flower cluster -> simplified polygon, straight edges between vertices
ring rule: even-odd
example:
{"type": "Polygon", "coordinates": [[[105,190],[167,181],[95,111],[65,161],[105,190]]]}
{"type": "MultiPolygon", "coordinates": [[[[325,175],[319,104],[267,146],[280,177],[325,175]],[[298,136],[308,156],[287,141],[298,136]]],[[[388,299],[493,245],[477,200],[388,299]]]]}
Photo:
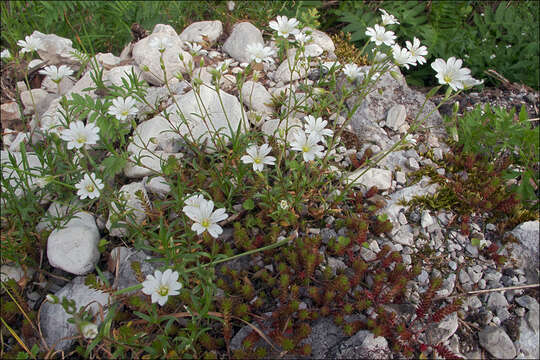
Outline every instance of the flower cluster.
{"type": "Polygon", "coordinates": [[[324,155],[324,146],[319,143],[323,140],[325,136],[332,137],[333,135],[333,131],[326,128],[327,122],[325,119],[323,122],[322,118],[316,118],[313,116],[309,115],[304,118],[306,122],[303,130],[298,130],[293,134],[294,138],[290,145],[292,150],[301,152],[305,162],[313,161],[316,158],[322,158],[324,155]]]}
{"type": "Polygon", "coordinates": [[[228,218],[225,208],[221,208],[214,210],[214,204],[212,200],[207,200],[201,195],[192,195],[183,202],[186,204],[183,208],[183,212],[194,222],[191,228],[194,231],[199,235],[207,231],[212,237],[216,238],[224,231],[217,223],[228,218]]]}

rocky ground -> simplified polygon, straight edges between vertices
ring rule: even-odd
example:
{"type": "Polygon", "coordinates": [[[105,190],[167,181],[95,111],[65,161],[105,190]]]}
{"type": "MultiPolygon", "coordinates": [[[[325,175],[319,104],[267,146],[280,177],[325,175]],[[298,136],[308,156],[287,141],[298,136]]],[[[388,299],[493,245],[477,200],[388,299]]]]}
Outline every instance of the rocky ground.
{"type": "MultiPolygon", "coordinates": [[[[425,246],[432,248],[439,263],[427,263],[420,275],[408,285],[408,294],[412,304],[417,304],[427,288],[430,277],[441,276],[444,280],[436,301],[450,302],[455,295],[464,295],[466,299],[460,310],[427,329],[424,335],[427,343],[443,343],[457,355],[467,358],[539,358],[538,252],[539,221],[529,221],[518,225],[510,233],[518,240],[504,251],[514,259],[502,268],[470,242],[472,238],[483,240],[487,246],[500,240],[496,224],[487,222],[480,214],[472,219],[470,235],[463,235],[456,223],[456,214],[451,211],[421,211],[404,206],[400,199],[411,200],[414,195],[433,194],[438,190],[427,176],[413,184],[406,176],[429,165],[438,166],[426,154],[430,153],[439,161],[449,149],[444,142],[446,134],[440,114],[436,113],[427,119],[425,129],[412,135],[417,145],[393,152],[359,180],[358,192],[377,185],[383,205],[379,213],[386,213],[393,225],[392,231],[380,236],[369,236],[369,248],[359,247],[352,250],[366,261],[372,261],[385,244],[400,253],[408,266],[425,246]]],[[[92,272],[96,264],[109,263],[107,274],[118,289],[139,283],[129,263],[141,261],[143,275],[153,273],[154,265],[144,261],[154,255],[123,247],[116,248],[109,254],[100,254],[97,249],[99,238],[106,237],[115,241],[125,236],[125,229],[111,228],[109,219],[83,214],[81,218],[70,221],[65,229],[53,231],[48,239],[45,267],[51,270],[48,276],[37,278],[13,264],[2,264],[2,275],[27,283],[25,295],[31,308],[40,309],[40,325],[47,343],[63,350],[68,350],[74,341],[63,339],[77,334],[59,305],[43,302],[45,295],[51,292],[74,299],[78,305],[107,303],[109,295],[86,287],[83,277],[92,272]],[[72,233],[82,234],[77,246],[72,244],[72,233]]],[[[204,22],[191,25],[179,35],[168,25],[157,25],[150,36],[168,36],[175,41],[171,53],[184,53],[182,41],[203,42],[202,34],[209,43],[205,67],[196,69],[203,83],[212,81],[207,67],[231,58],[230,66],[220,87],[227,93],[224,101],[231,112],[239,111],[241,106],[266,115],[262,124],[254,124],[267,134],[273,134],[278,122],[270,118],[273,109],[267,109],[272,95],[285,89],[291,76],[286,63],[264,66],[260,81],[245,84],[254,93],[249,98],[237,91],[233,75],[244,69],[246,60],[245,43],[265,43],[259,30],[247,23],[238,24],[224,40],[221,22],[204,22]]],[[[351,126],[347,131],[356,138],[340,150],[336,165],[350,166],[348,155],[362,155],[368,147],[375,154],[389,148],[409,128],[411,119],[425,99],[423,92],[408,88],[403,77],[394,78],[387,74],[383,76],[375,91],[369,95],[351,119],[351,126]]],[[[19,100],[13,87],[19,88],[25,116],[52,117],[59,110],[57,88],[49,79],[39,77],[31,83],[37,86],[29,91],[3,68],[3,83],[6,87],[2,100],[2,163],[9,152],[20,158],[19,145],[28,141],[15,100],[19,100]],[[29,100],[30,91],[35,98],[35,108],[29,100]]],[[[312,332],[305,341],[312,345],[312,358],[399,357],[390,350],[386,339],[363,329],[349,338],[330,318],[322,317],[311,324],[312,332]]],[[[128,45],[121,55],[97,54],[97,59],[105,70],[104,77],[109,84],[122,85],[122,78],[132,71],[149,84],[148,101],[160,104],[160,108],[174,110],[174,105],[161,80],[141,71],[139,66],[146,65],[160,74],[159,59],[148,46],[148,37],[128,45]]],[[[490,103],[508,108],[525,104],[532,120],[539,117],[539,92],[510,86],[503,89],[491,89],[463,94],[459,99],[461,112],[479,103],[490,103]]],[[[171,155],[181,157],[181,149],[172,138],[159,138],[168,125],[159,115],[148,119],[148,110],[141,106],[137,116],[139,139],[148,143],[150,138],[157,137],[152,149],[164,157],[171,155]]],[[[151,200],[168,196],[169,187],[142,167],[130,166],[123,170],[128,183],[121,188],[130,193],[141,191],[151,200]]],[[[47,43],[47,48],[39,51],[40,58],[50,63],[78,65],[69,55],[72,41],[52,35],[37,34],[47,43]]],[[[61,84],[61,95],[87,94],[95,98],[102,96],[94,91],[82,91],[94,85],[87,71],[80,79],[64,79],[61,84]]],[[[334,44],[325,33],[315,32],[311,56],[328,62],[335,61],[334,44]]],[[[193,92],[188,82],[171,79],[172,89],[181,105],[187,108],[193,104],[193,92]]],[[[324,244],[341,234],[333,226],[335,219],[325,216],[327,227],[310,229],[310,233],[320,235],[324,244]]],[[[347,266],[345,257],[325,256],[325,265],[336,270],[347,266]]],[[[239,348],[251,329],[246,327],[236,332],[231,341],[231,349],[239,348]]],[[[185,70],[182,65],[171,57],[167,74],[185,70]]],[[[160,158],[153,156],[145,165],[160,170],[160,158]]],[[[399,316],[408,316],[415,310],[404,306],[396,308],[399,316]]],[[[210,91],[205,97],[211,108],[218,99],[210,91]]],[[[66,210],[53,202],[48,212],[61,213],[66,210]]],[[[233,230],[229,225],[220,240],[229,241],[233,230]]],[[[295,84],[309,73],[292,74],[295,84]]],[[[452,108],[450,103],[440,109],[445,114],[452,108]]],[[[31,127],[37,128],[46,126],[33,120],[31,127]]],[[[373,313],[351,314],[365,319],[373,313]]],[[[309,308],[312,304],[304,298],[301,306],[309,308]]],[[[14,176],[3,168],[2,177],[14,176]]],[[[140,223],[146,219],[144,213],[135,220],[140,223]]],[[[428,103],[425,112],[433,108],[434,103],[428,103]]],[[[340,121],[340,114],[328,120],[340,121]]],[[[134,200],[132,206],[140,208],[141,204],[134,200]]],[[[444,175],[445,169],[438,167],[437,172],[444,175]]],[[[293,120],[301,118],[304,114],[296,114],[293,120]]],[[[238,262],[239,267],[251,265],[238,262]]],[[[41,229],[50,225],[42,222],[41,229]]]]}

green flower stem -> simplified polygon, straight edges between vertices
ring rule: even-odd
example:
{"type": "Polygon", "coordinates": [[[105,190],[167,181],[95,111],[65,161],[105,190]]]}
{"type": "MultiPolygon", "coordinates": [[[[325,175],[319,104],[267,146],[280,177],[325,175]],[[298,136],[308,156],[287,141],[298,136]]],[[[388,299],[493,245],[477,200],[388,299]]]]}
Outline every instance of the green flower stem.
{"type": "MultiPolygon", "coordinates": [[[[217,265],[221,263],[236,259],[244,256],[272,249],[284,245],[292,239],[287,238],[285,239],[270,245],[260,248],[252,250],[223,259],[218,260],[193,268],[185,270],[184,273],[188,273],[193,272],[200,269],[200,268],[204,268],[217,265]]],[[[120,290],[115,292],[114,295],[119,295],[127,293],[131,291],[138,290],[142,289],[142,284],[138,284],[120,290]]]]}

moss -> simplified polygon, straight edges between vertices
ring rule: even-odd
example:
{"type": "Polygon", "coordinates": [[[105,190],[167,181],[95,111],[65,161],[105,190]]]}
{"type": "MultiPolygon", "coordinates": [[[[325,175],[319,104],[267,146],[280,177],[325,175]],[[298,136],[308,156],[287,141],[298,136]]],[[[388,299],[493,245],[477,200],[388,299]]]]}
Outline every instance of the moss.
{"type": "Polygon", "coordinates": [[[361,54],[359,49],[354,46],[351,41],[351,33],[345,33],[341,32],[338,34],[330,35],[335,45],[335,54],[338,59],[342,59],[342,63],[355,63],[359,66],[363,66],[368,65],[367,56],[361,54]]]}

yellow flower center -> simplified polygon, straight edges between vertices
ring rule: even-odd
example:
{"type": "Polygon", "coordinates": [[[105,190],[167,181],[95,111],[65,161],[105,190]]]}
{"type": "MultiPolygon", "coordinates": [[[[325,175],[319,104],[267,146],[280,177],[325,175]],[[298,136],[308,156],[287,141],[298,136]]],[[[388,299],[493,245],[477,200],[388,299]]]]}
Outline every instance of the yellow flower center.
{"type": "Polygon", "coordinates": [[[208,228],[210,224],[210,221],[207,219],[203,219],[203,222],[202,220],[201,224],[204,228],[208,228]]]}
{"type": "Polygon", "coordinates": [[[122,116],[128,116],[129,114],[128,110],[123,110],[121,113],[122,116]]]}
{"type": "Polygon", "coordinates": [[[84,135],[79,135],[76,140],[76,142],[81,143],[86,143],[87,141],[87,137],[84,135]]]}
{"type": "Polygon", "coordinates": [[[443,77],[443,78],[446,83],[450,83],[452,80],[450,76],[446,75],[443,77]]]}
{"type": "Polygon", "coordinates": [[[310,151],[310,147],[306,145],[305,144],[302,148],[303,153],[304,152],[308,152],[310,151]]]}
{"type": "Polygon", "coordinates": [[[169,291],[169,287],[166,285],[162,285],[158,288],[157,293],[161,296],[165,296],[167,295],[169,291]]]}
{"type": "Polygon", "coordinates": [[[254,159],[254,163],[259,164],[262,162],[261,158],[257,157],[255,158],[254,159]]]}
{"type": "Polygon", "coordinates": [[[85,187],[88,192],[93,192],[95,188],[93,184],[87,184],[89,185],[85,185],[87,186],[85,187]]]}

